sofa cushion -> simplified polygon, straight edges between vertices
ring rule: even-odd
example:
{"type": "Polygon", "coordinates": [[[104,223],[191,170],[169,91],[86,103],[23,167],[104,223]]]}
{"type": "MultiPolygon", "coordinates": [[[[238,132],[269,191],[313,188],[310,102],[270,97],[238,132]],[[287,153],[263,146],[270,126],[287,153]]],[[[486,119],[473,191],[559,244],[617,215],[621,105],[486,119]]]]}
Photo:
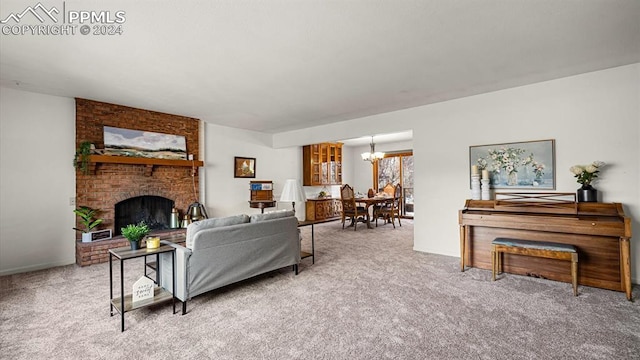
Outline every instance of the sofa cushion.
{"type": "Polygon", "coordinates": [[[249,222],[249,216],[245,214],[241,214],[243,215],[238,215],[221,218],[216,218],[206,219],[195,222],[191,224],[187,227],[186,242],[186,248],[192,248],[193,243],[193,239],[198,231],[206,229],[221,227],[226,226],[235,225],[249,222]]]}
{"type": "Polygon", "coordinates": [[[255,214],[251,215],[250,220],[251,223],[253,223],[270,220],[287,217],[294,216],[294,212],[290,210],[278,210],[276,211],[269,212],[262,214],[255,214]]]}

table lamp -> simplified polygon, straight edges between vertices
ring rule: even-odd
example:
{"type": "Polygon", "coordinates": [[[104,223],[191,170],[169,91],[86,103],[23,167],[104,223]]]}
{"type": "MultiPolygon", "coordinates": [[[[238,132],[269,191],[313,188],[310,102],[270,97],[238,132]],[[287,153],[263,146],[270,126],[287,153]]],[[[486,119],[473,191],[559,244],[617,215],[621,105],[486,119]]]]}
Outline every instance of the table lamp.
{"type": "Polygon", "coordinates": [[[292,207],[295,215],[295,202],[302,202],[307,201],[301,185],[298,180],[294,179],[287,179],[284,185],[280,200],[282,202],[292,202],[292,207]]]}

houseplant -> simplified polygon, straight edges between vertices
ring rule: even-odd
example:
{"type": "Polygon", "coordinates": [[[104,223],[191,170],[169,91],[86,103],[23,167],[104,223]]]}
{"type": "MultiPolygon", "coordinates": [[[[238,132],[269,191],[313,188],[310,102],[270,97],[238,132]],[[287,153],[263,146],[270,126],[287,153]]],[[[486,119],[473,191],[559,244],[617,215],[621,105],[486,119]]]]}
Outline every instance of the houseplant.
{"type": "Polygon", "coordinates": [[[578,202],[597,202],[597,189],[593,188],[591,184],[598,177],[599,169],[605,165],[605,163],[600,161],[595,161],[588,165],[575,165],[569,168],[576,178],[578,183],[582,185],[580,189],[577,190],[577,196],[578,202]]]}
{"type": "Polygon", "coordinates": [[[81,223],[85,228],[81,229],[74,227],[73,229],[82,233],[82,242],[91,242],[92,240],[91,234],[93,229],[94,229],[104,221],[102,219],[94,217],[101,211],[98,209],[94,209],[90,207],[86,206],[81,206],[78,208],[73,210],[74,213],[82,219],[81,223]]]}
{"type": "Polygon", "coordinates": [[[125,227],[121,228],[121,232],[124,237],[129,240],[132,250],[136,250],[140,248],[140,242],[145,236],[149,234],[150,230],[146,224],[142,221],[137,224],[130,224],[125,227]]]}
{"type": "Polygon", "coordinates": [[[89,157],[91,153],[91,149],[92,145],[89,141],[83,141],[77,149],[74,157],[73,164],[75,168],[79,170],[84,174],[88,174],[89,170],[88,163],[89,165],[89,157]]]}

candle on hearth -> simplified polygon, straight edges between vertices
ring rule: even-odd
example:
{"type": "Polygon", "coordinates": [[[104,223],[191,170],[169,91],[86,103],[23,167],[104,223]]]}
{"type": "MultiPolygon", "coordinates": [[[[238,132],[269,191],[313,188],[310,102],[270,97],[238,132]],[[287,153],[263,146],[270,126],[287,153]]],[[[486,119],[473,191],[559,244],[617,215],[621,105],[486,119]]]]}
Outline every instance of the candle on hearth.
{"type": "Polygon", "coordinates": [[[489,179],[489,174],[488,170],[484,169],[486,170],[482,170],[482,179],[489,179]]]}
{"type": "Polygon", "coordinates": [[[478,169],[477,165],[472,165],[471,168],[472,175],[478,175],[478,169]]]}

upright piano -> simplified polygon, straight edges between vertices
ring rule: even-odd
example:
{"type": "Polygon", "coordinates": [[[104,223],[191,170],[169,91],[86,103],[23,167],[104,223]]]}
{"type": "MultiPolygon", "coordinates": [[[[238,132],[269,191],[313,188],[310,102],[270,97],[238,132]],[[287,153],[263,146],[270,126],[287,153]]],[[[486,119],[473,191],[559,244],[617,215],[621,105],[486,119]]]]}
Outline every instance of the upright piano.
{"type": "MultiPolygon", "coordinates": [[[[631,219],[626,217],[621,203],[585,203],[562,199],[562,196],[575,195],[567,193],[531,193],[525,194],[505,193],[505,198],[498,200],[467,200],[463,209],[459,211],[461,272],[468,266],[491,270],[491,260],[490,253],[491,243],[496,237],[501,237],[572,244],[578,248],[579,256],[578,284],[624,292],[628,300],[632,300],[632,291],[630,265],[631,219]]],[[[570,266],[567,262],[550,259],[504,254],[504,272],[550,279],[565,282],[571,282],[570,266]]]]}

